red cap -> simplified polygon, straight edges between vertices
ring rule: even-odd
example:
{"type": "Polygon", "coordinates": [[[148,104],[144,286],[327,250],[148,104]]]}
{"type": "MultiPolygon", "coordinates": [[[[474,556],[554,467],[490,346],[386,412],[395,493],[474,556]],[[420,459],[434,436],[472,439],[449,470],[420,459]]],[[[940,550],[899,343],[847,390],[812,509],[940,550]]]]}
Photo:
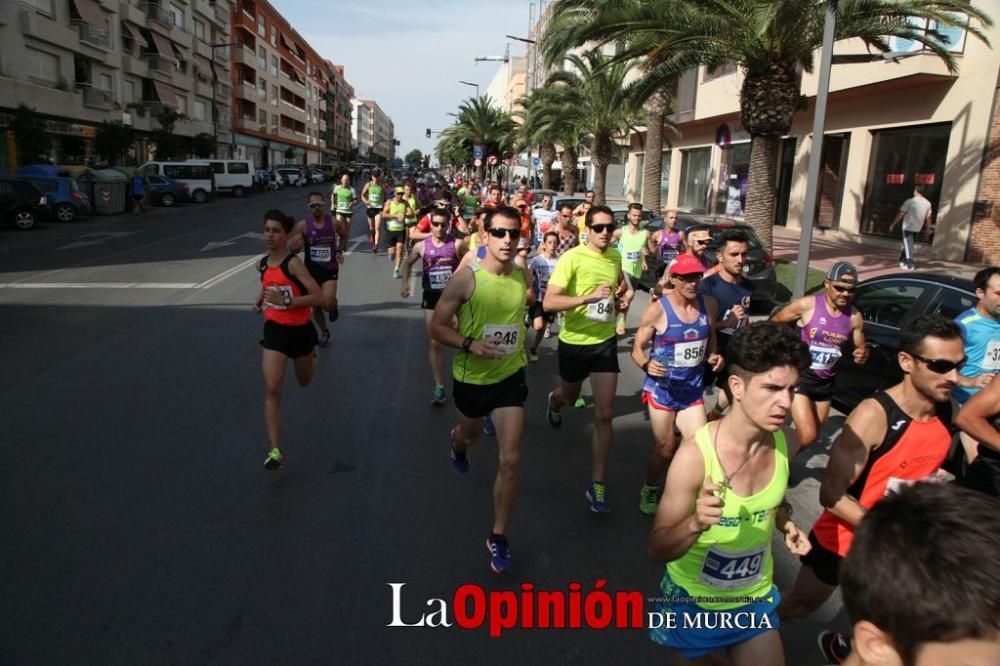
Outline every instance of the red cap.
{"type": "Polygon", "coordinates": [[[682,253],[669,265],[669,273],[675,275],[680,275],[703,274],[706,270],[696,257],[688,253],[682,253]]]}

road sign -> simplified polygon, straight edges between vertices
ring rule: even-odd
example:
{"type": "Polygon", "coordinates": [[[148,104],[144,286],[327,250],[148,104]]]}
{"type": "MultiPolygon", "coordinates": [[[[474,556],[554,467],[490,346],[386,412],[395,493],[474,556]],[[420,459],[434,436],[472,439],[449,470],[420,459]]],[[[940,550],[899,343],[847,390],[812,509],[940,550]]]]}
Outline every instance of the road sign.
{"type": "Polygon", "coordinates": [[[474,166],[478,167],[482,166],[482,159],[478,159],[478,158],[474,160],[474,166]]]}
{"type": "Polygon", "coordinates": [[[490,155],[487,160],[488,164],[492,166],[497,164],[498,163],[498,159],[496,155],[490,155]]]}
{"type": "Polygon", "coordinates": [[[479,160],[483,159],[484,151],[484,146],[479,144],[474,145],[474,159],[479,160]]]}
{"type": "Polygon", "coordinates": [[[535,157],[534,159],[533,157],[533,165],[535,166],[539,166],[541,163],[541,161],[539,157],[535,157]]]}

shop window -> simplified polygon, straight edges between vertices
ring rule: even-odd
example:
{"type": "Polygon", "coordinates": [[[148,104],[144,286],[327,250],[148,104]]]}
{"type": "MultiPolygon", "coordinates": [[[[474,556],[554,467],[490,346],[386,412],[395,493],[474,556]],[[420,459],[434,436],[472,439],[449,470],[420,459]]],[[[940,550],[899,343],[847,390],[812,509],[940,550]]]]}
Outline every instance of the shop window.
{"type": "Polygon", "coordinates": [[[711,147],[700,148],[682,151],[682,159],[679,200],[679,207],[688,212],[703,214],[707,212],[709,190],[711,147]]]}
{"type": "Polygon", "coordinates": [[[661,203],[661,207],[666,205],[668,199],[671,168],[671,154],[669,150],[662,154],[661,161],[660,199],[661,203]]]}
{"type": "Polygon", "coordinates": [[[750,158],[750,142],[723,146],[717,185],[715,213],[729,216],[744,217],[750,158]]]}
{"type": "Polygon", "coordinates": [[[862,219],[862,233],[873,235],[898,237],[898,233],[889,234],[888,229],[903,203],[913,195],[914,186],[921,185],[924,189],[924,195],[932,204],[931,225],[917,238],[918,242],[929,243],[933,240],[935,221],[939,208],[940,195],[951,129],[951,125],[946,123],[874,131],[862,219]]]}

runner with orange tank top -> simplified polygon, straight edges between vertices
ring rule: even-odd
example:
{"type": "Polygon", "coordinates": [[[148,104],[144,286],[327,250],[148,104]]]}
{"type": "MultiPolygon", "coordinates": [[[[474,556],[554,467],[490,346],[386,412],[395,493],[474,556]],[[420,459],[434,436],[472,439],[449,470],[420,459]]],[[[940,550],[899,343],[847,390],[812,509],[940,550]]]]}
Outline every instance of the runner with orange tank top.
{"type": "Polygon", "coordinates": [[[292,358],[298,384],[306,387],[313,378],[315,367],[316,330],[310,320],[312,316],[311,308],[322,303],[320,288],[301,260],[288,250],[289,235],[295,224],[294,220],[279,210],[271,209],[264,216],[264,241],[269,253],[260,260],[258,267],[260,273],[261,291],[254,304],[254,310],[264,314],[265,321],[262,344],[262,366],[265,383],[264,413],[270,449],[265,461],[265,470],[280,470],[284,458],[280,443],[281,431],[281,418],[280,407],[287,360],[292,358]]]}
{"type": "Polygon", "coordinates": [[[820,487],[820,502],[826,509],[814,526],[809,538],[812,545],[811,553],[801,558],[803,565],[793,588],[785,596],[779,611],[782,618],[802,617],[814,611],[829,598],[839,583],[839,566],[849,551],[855,530],[870,509],[884,497],[909,484],[927,480],[945,480],[952,475],[940,469],[949,454],[951,437],[948,427],[937,414],[949,404],[950,392],[958,380],[959,370],[966,360],[960,330],[955,323],[939,315],[923,315],[901,332],[898,359],[904,377],[902,382],[862,402],[852,411],[832,449],[825,476],[820,487]]]}

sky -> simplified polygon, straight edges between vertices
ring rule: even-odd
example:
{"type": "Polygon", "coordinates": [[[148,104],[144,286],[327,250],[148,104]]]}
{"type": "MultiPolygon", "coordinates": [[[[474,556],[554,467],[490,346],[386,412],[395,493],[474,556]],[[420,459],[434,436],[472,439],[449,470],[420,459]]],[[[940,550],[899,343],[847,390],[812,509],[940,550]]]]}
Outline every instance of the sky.
{"type": "MultiPolygon", "coordinates": [[[[473,87],[460,84],[459,79],[478,84],[482,95],[502,63],[473,61],[475,57],[503,55],[508,41],[505,34],[528,37],[530,0],[384,0],[369,4],[351,0],[270,0],[272,4],[320,55],[345,68],[346,79],[354,87],[357,98],[375,100],[393,121],[398,141],[397,156],[402,157],[414,148],[431,154],[438,138],[425,139],[426,128],[439,132],[454,121],[448,114],[456,111],[460,102],[476,94],[473,87]]],[[[523,57],[525,44],[511,41],[510,54],[523,57]]]]}

